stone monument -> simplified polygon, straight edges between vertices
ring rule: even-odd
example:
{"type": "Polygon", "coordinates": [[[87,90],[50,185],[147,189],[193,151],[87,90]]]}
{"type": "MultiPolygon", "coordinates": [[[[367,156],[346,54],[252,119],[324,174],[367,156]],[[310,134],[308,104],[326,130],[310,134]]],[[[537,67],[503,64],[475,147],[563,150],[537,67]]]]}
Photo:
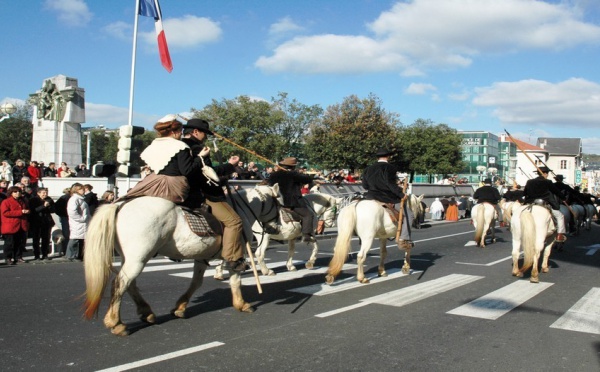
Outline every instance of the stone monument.
{"type": "Polygon", "coordinates": [[[82,163],[81,134],[81,123],[85,122],[85,114],[84,89],[78,87],[77,79],[58,75],[47,79],[43,81],[42,89],[30,95],[30,101],[33,106],[33,117],[32,121],[33,127],[32,154],[31,159],[45,162],[46,166],[50,162],[56,162],[58,167],[61,162],[66,162],[71,169],[82,163]]]}

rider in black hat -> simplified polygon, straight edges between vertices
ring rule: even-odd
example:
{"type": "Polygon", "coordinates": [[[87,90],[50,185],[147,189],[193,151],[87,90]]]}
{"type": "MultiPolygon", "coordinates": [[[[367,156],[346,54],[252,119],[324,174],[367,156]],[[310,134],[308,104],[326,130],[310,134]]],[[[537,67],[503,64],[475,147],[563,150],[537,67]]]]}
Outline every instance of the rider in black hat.
{"type": "Polygon", "coordinates": [[[553,182],[547,179],[550,172],[552,172],[547,166],[538,167],[538,177],[530,179],[527,182],[524,189],[524,195],[525,203],[535,203],[539,198],[552,207],[550,208],[553,216],[557,222],[557,242],[566,242],[564,217],[560,210],[560,203],[563,199],[560,191],[553,182]]]}
{"type": "Polygon", "coordinates": [[[500,207],[497,205],[501,198],[501,196],[497,188],[492,186],[492,181],[489,177],[483,180],[483,186],[478,188],[473,195],[473,199],[477,200],[478,205],[485,202],[493,205],[496,211],[501,228],[505,226],[505,224],[502,220],[502,213],[500,207]]]}
{"type": "MultiPolygon", "coordinates": [[[[399,171],[395,165],[389,163],[388,161],[393,152],[384,148],[380,148],[375,154],[378,162],[365,168],[362,177],[362,185],[367,191],[365,199],[376,200],[383,203],[395,205],[407,197],[402,188],[398,185],[397,172],[399,171]]],[[[414,245],[412,241],[410,227],[414,217],[411,210],[404,203],[404,208],[402,225],[399,244],[401,248],[409,249],[414,245]]]]}

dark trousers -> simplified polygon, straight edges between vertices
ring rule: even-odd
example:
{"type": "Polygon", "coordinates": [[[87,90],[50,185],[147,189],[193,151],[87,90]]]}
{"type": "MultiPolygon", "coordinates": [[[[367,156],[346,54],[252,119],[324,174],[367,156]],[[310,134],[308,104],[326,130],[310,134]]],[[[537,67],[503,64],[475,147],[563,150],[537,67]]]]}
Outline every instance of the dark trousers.
{"type": "Polygon", "coordinates": [[[69,235],[70,233],[68,216],[62,217],[64,216],[59,216],[59,218],[63,235],[64,239],[61,245],[61,251],[62,255],[65,255],[66,253],[67,248],[69,240],[69,235]]]}
{"type": "Polygon", "coordinates": [[[5,234],[4,236],[5,240],[4,249],[5,258],[10,261],[16,262],[18,258],[22,257],[22,253],[21,251],[22,247],[25,243],[27,235],[25,231],[22,230],[14,234],[5,234]]]}
{"type": "Polygon", "coordinates": [[[43,257],[47,257],[49,252],[50,241],[51,235],[51,226],[47,225],[35,225],[31,227],[32,241],[33,253],[35,258],[43,257]],[[41,245],[39,244],[41,240],[41,245]]]}
{"type": "Polygon", "coordinates": [[[293,211],[300,215],[302,218],[302,235],[314,235],[314,213],[306,207],[293,207],[293,211]]]}

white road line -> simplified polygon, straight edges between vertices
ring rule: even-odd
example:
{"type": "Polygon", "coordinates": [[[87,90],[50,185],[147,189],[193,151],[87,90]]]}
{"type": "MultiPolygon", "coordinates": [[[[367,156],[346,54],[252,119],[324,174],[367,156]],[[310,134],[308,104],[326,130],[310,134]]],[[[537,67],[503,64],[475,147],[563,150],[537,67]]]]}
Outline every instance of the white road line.
{"type": "Polygon", "coordinates": [[[583,297],[572,306],[563,316],[553,323],[550,327],[560,329],[582,332],[596,334],[600,334],[600,288],[594,287],[583,297]]]}
{"type": "Polygon", "coordinates": [[[508,257],[497,260],[486,264],[471,263],[463,262],[456,262],[456,264],[468,265],[477,266],[492,266],[499,263],[512,259],[512,256],[508,256],[508,257]]]}
{"type": "MultiPolygon", "coordinates": [[[[365,284],[358,282],[355,275],[351,277],[336,281],[331,286],[323,283],[302,287],[290,289],[287,291],[318,296],[322,296],[340,292],[359,287],[365,286],[365,284]]],[[[384,277],[379,277],[377,273],[373,273],[369,276],[366,276],[369,280],[371,284],[382,282],[393,279],[409,275],[410,274],[403,274],[399,268],[387,270],[388,276],[384,277]]],[[[343,266],[343,270],[356,269],[357,265],[349,265],[347,264],[343,266]]],[[[411,271],[411,273],[416,273],[418,272],[411,271]]]]}
{"type": "Polygon", "coordinates": [[[113,367],[97,371],[98,372],[111,372],[124,371],[145,366],[148,365],[183,356],[201,351],[220,346],[225,345],[224,343],[215,341],[210,343],[189,348],[181,350],[142,360],[113,367]]]}
{"type": "Polygon", "coordinates": [[[362,305],[356,304],[319,314],[314,316],[322,318],[338,314],[368,304],[374,303],[401,307],[430,297],[470,283],[485,277],[479,276],[456,274],[452,274],[437,279],[404,288],[361,300],[362,305]]]}
{"type": "Polygon", "coordinates": [[[447,312],[447,314],[458,315],[493,320],[497,319],[543,291],[554,284],[545,282],[535,284],[531,283],[527,280],[519,280],[515,282],[459,307],[447,312]]]}
{"type": "MultiPolygon", "coordinates": [[[[282,281],[273,278],[286,277],[286,273],[296,278],[304,276],[321,272],[321,268],[313,270],[305,270],[293,271],[291,272],[287,271],[283,272],[271,277],[267,276],[261,276],[260,279],[261,283],[266,283],[271,282],[282,281]]],[[[286,261],[280,261],[278,262],[273,262],[269,263],[269,268],[273,270],[286,266],[286,261]]],[[[189,271],[187,272],[178,273],[168,274],[176,277],[188,278],[192,279],[193,271],[189,271]]],[[[205,273],[204,277],[214,276],[216,269],[207,269],[205,273]]],[[[243,284],[245,285],[250,283],[250,280],[254,286],[254,277],[250,278],[242,278],[243,284]]],[[[293,261],[293,265],[304,268],[305,261],[293,261]]],[[[224,274],[228,275],[228,270],[224,270],[224,274]]],[[[327,268],[322,268],[324,273],[327,268]]],[[[261,271],[257,265],[257,270],[261,271]]]]}

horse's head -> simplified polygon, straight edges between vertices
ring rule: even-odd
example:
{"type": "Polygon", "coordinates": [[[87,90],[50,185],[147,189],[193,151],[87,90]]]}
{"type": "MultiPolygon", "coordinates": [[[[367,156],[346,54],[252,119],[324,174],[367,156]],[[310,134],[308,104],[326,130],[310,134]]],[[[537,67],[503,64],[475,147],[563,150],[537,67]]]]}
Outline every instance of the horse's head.
{"type": "Polygon", "coordinates": [[[276,218],[278,214],[279,206],[283,204],[283,198],[280,193],[278,184],[271,186],[264,184],[260,184],[248,192],[248,202],[252,205],[256,204],[256,200],[260,203],[260,207],[256,206],[256,205],[252,207],[253,210],[258,211],[258,220],[263,221],[268,221],[276,218]]]}

